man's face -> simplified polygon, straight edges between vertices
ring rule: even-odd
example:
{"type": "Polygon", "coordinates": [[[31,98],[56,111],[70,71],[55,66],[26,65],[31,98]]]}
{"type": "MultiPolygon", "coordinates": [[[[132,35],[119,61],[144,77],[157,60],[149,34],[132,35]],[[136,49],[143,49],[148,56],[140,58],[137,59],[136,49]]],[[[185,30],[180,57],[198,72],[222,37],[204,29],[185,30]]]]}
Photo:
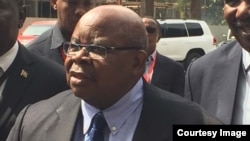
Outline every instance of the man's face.
{"type": "Polygon", "coordinates": [[[145,26],[148,33],[148,55],[151,55],[155,49],[159,38],[159,29],[157,23],[153,20],[149,18],[143,18],[142,20],[145,26]]]}
{"type": "Polygon", "coordinates": [[[72,33],[76,24],[81,16],[95,6],[94,0],[51,0],[55,3],[52,3],[55,10],[57,10],[58,20],[60,28],[67,32],[72,33]]]}
{"type": "Polygon", "coordinates": [[[224,0],[225,3],[224,8],[224,17],[228,24],[232,32],[235,37],[243,47],[244,48],[250,52],[250,7],[250,0],[224,0]]]}
{"type": "Polygon", "coordinates": [[[20,16],[19,9],[16,1],[12,0],[0,0],[0,56],[4,54],[6,52],[13,46],[16,41],[19,29],[19,28],[21,25],[20,20],[22,20],[20,16]]]}
{"type": "MultiPolygon", "coordinates": [[[[145,52],[137,50],[108,51],[106,57],[102,59],[92,59],[87,55],[86,55],[86,50],[82,49],[76,53],[75,56],[67,57],[65,61],[65,65],[68,83],[73,91],[75,95],[83,99],[88,103],[97,107],[103,107],[111,106],[106,103],[112,104],[118,99],[122,97],[134,84],[135,79],[138,79],[138,76],[143,74],[146,56],[145,52]],[[143,65],[143,69],[138,67],[138,63],[139,64],[143,65]],[[138,56],[142,56],[143,59],[138,59],[138,56]],[[142,61],[144,58],[144,62],[142,61]]],[[[74,31],[72,36],[71,43],[86,44],[94,44],[99,46],[120,48],[127,47],[128,41],[124,33],[124,29],[113,28],[112,22],[107,22],[107,24],[103,24],[100,19],[106,19],[101,17],[93,15],[88,16],[84,15],[84,21],[80,21],[77,25],[74,31]]]]}

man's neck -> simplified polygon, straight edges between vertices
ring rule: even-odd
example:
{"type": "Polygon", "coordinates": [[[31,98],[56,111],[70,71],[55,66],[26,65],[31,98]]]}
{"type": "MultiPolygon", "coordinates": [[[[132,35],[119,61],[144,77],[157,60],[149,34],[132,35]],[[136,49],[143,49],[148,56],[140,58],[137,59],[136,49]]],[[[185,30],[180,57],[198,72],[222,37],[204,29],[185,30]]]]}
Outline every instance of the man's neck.
{"type": "Polygon", "coordinates": [[[71,37],[72,33],[62,29],[61,30],[63,38],[67,41],[70,41],[71,39],[71,37]]]}

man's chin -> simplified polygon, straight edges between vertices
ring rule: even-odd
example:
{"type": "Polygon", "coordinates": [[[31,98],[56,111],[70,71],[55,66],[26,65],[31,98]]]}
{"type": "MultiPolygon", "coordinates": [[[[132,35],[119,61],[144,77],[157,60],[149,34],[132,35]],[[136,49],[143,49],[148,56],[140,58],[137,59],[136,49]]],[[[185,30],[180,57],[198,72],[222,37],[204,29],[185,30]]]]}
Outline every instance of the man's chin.
{"type": "Polygon", "coordinates": [[[247,39],[241,40],[243,39],[239,40],[238,40],[240,44],[243,48],[249,52],[250,52],[250,38],[249,40],[247,39]]]}
{"type": "Polygon", "coordinates": [[[77,97],[81,99],[86,99],[84,98],[89,97],[85,94],[89,94],[81,89],[76,88],[72,88],[73,94],[77,97]]]}

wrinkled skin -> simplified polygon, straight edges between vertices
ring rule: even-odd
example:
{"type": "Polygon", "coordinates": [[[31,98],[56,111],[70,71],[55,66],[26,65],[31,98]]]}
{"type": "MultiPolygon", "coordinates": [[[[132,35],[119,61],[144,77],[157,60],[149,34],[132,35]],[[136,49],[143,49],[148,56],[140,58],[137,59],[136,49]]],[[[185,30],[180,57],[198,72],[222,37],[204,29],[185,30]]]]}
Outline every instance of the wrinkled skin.
{"type": "MultiPolygon", "coordinates": [[[[144,73],[146,57],[146,50],[133,50],[113,51],[107,54],[106,58],[97,60],[91,59],[85,54],[85,50],[81,49],[75,56],[66,58],[65,65],[68,83],[76,96],[81,98],[91,105],[100,109],[104,109],[109,107],[115,103],[131,89],[142,75],[144,73]]],[[[147,41],[146,31],[140,17],[132,11],[120,6],[101,6],[90,11],[81,18],[74,31],[72,37],[71,42],[85,44],[94,44],[103,46],[120,48],[129,46],[136,47],[140,46],[146,49],[147,41]],[[135,44],[135,41],[138,41],[141,40],[142,44],[135,44]]]]}

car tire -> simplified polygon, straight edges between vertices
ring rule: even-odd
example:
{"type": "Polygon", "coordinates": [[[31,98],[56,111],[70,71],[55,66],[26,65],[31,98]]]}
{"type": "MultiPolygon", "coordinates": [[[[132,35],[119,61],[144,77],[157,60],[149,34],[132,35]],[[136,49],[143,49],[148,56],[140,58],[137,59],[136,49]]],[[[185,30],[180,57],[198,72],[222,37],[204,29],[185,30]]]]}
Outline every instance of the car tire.
{"type": "Polygon", "coordinates": [[[184,61],[184,65],[185,69],[187,69],[190,63],[191,63],[196,60],[203,55],[199,54],[201,53],[196,52],[192,52],[188,54],[184,61]]]}

